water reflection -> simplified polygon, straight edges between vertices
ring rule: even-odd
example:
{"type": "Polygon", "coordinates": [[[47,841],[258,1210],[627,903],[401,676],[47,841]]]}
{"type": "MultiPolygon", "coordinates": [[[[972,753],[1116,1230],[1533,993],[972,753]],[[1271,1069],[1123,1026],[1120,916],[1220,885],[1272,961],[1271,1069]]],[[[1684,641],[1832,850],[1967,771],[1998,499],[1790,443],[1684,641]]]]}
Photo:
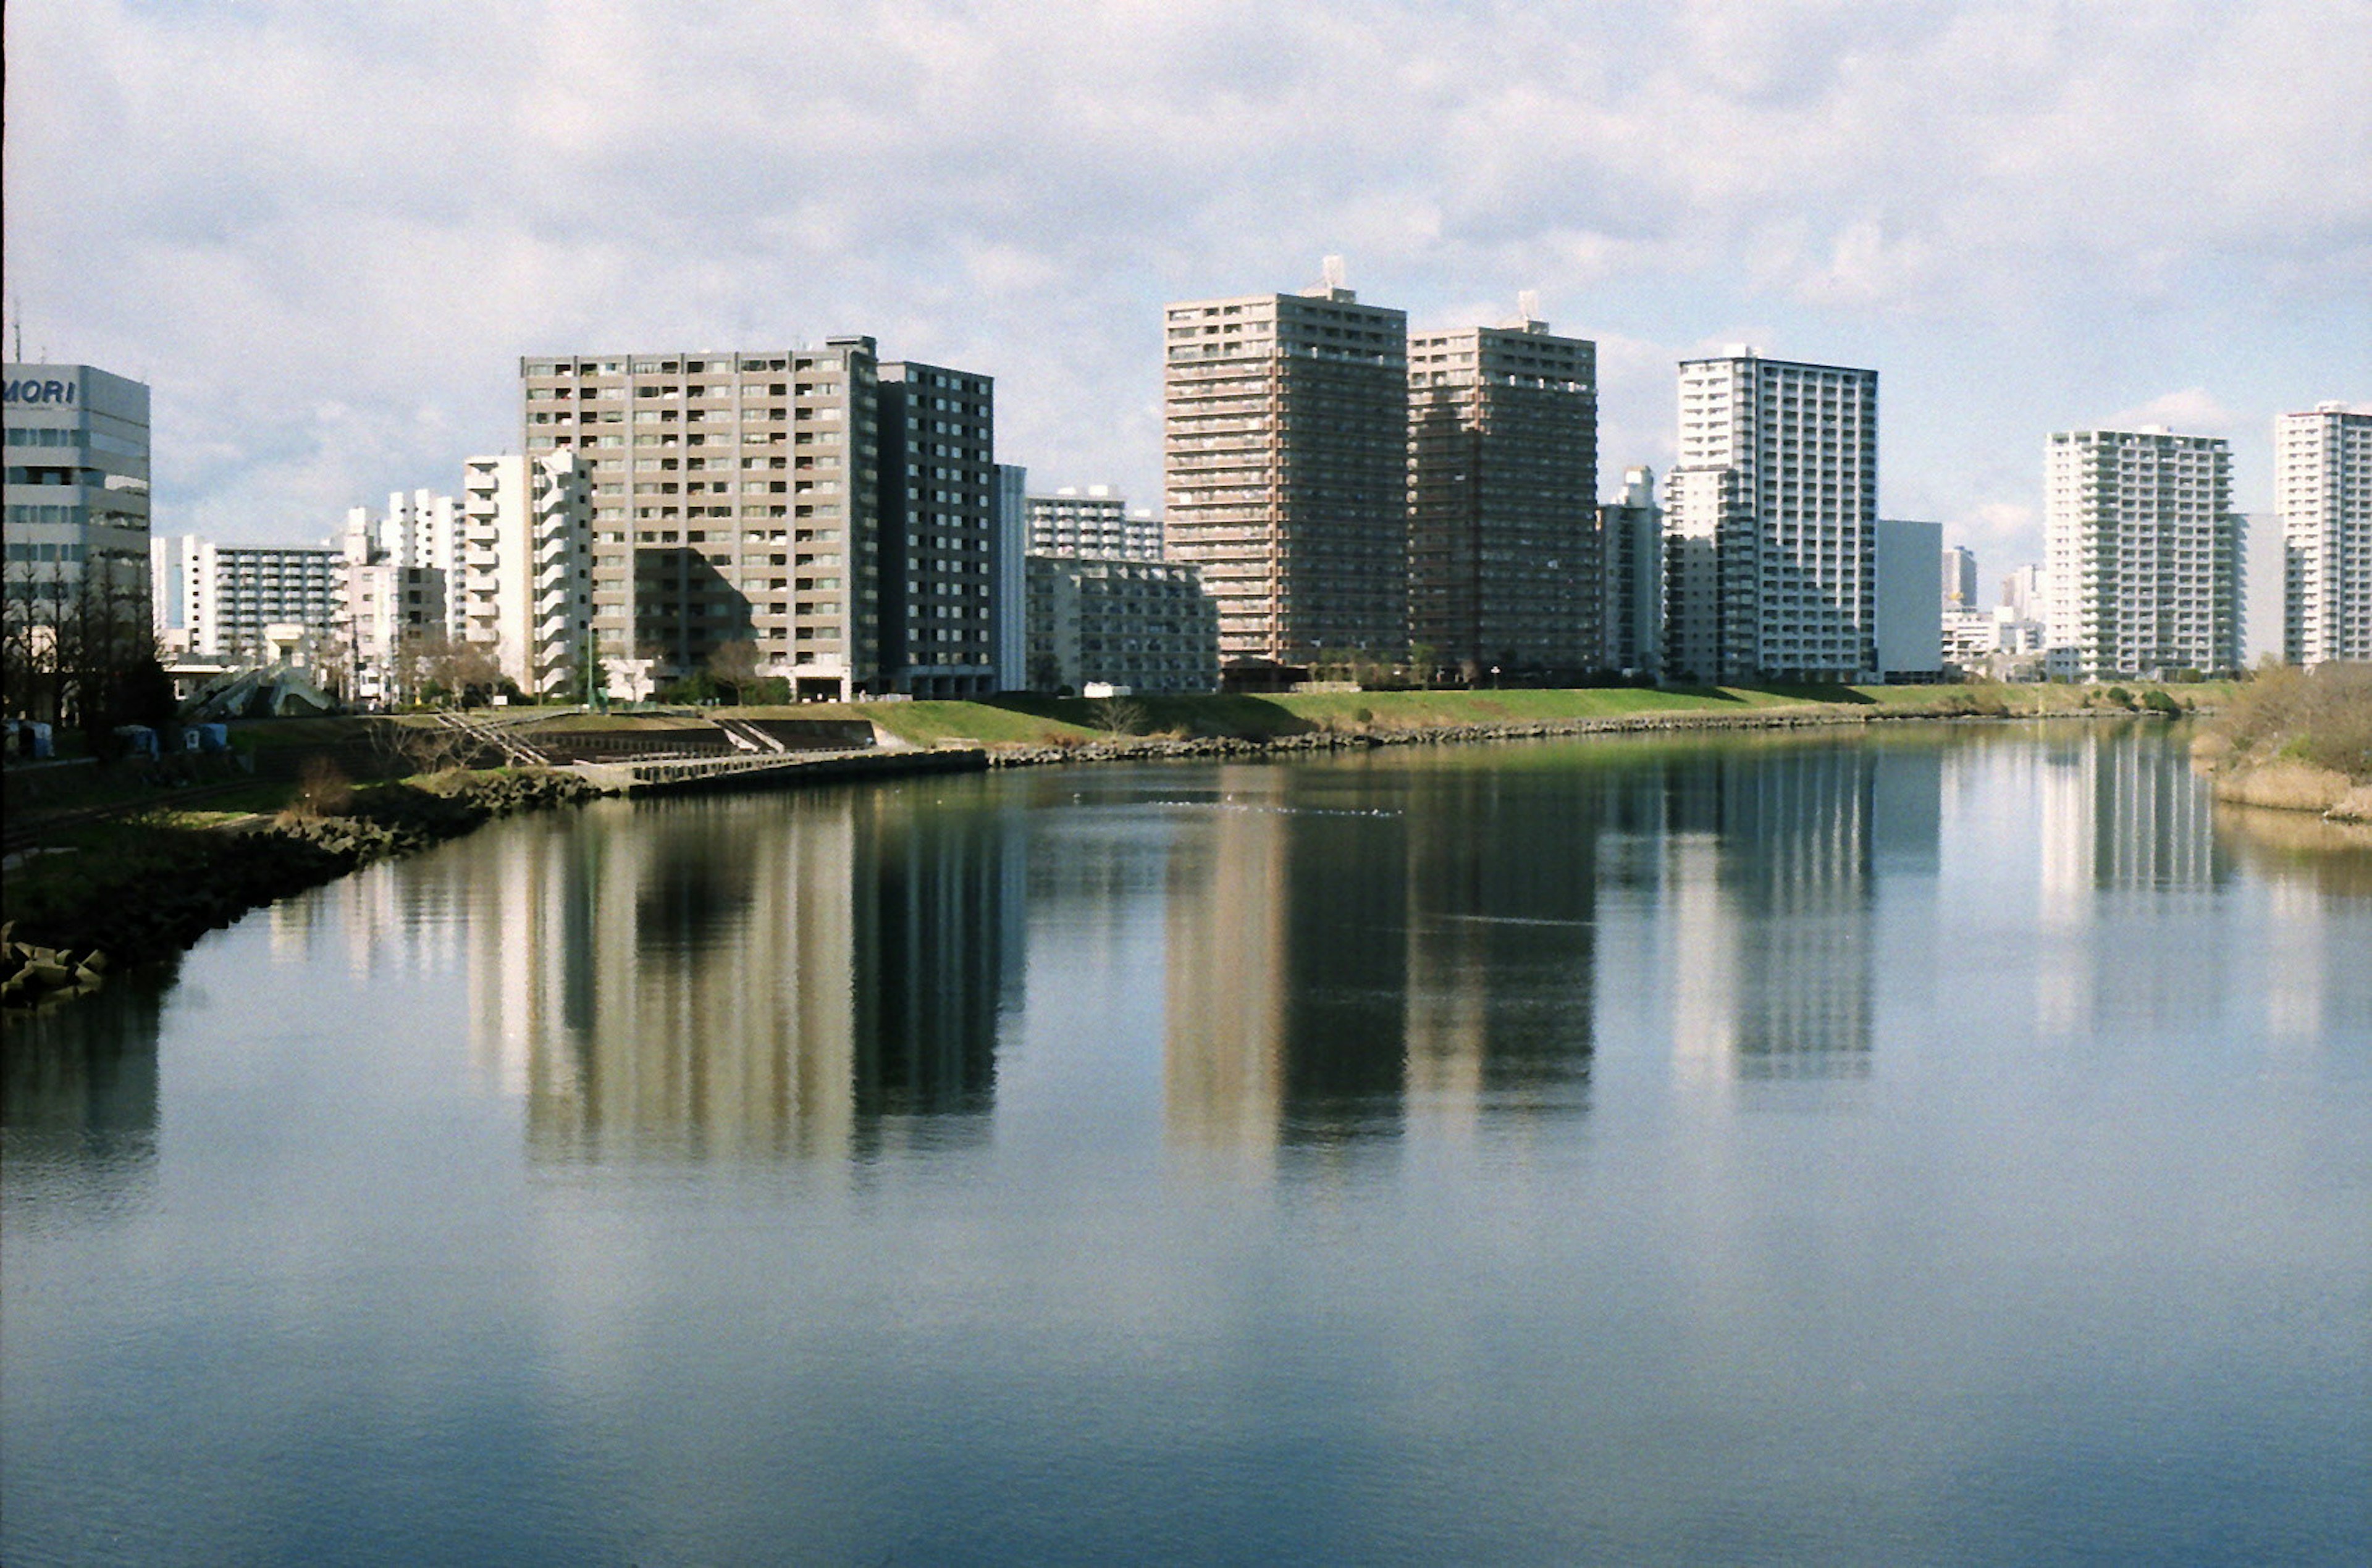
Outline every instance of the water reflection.
{"type": "Polygon", "coordinates": [[[1596,784],[1587,775],[1550,772],[1512,774],[1454,766],[1408,769],[1348,765],[1289,770],[1247,765],[1222,769],[1201,808],[1179,812],[1167,889],[1165,1121],[1173,1143],[1251,1150],[1397,1133],[1413,1115],[1471,1126],[1479,1115],[1579,1103],[1591,1047],[1596,784]]]}
{"type": "MultiPolygon", "coordinates": [[[[1995,993],[2030,983],[2039,1023],[2062,1032],[2215,1011],[2230,978],[2216,943],[2187,938],[2188,896],[2212,896],[2235,876],[2199,784],[2162,732],[2056,726],[2028,734],[1774,737],[1381,754],[1308,764],[1046,773],[740,800],[607,806],[513,825],[396,877],[361,878],[273,914],[275,950],[301,951],[302,923],[335,910],[350,963],[466,970],[481,1070],[525,1103],[531,1148],[558,1160],[651,1154],[864,1157],[898,1140],[983,1140],[996,1110],[1000,1040],[1017,1035],[1032,936],[1061,932],[1064,962],[1159,964],[1159,1114],[1170,1144],[1251,1154],[1464,1129],[1587,1107],[1600,1029],[1652,1022],[1683,1081],[1742,1083],[1868,1078],[1879,1060],[1881,970],[1899,975],[1904,920],[1940,930],[1948,808],[1960,831],[1959,897],[2049,932],[1995,993]],[[2180,966],[2133,964],[2134,940],[2185,951],[2180,966]],[[1646,932],[1606,969],[1607,930],[1646,932]]],[[[2329,1013],[2290,984],[2298,1018],[2329,1013]]]]}
{"type": "Polygon", "coordinates": [[[35,1227],[129,1213],[144,1205],[154,1190],[157,1155],[159,1004],[157,982],[121,979],[113,987],[76,1004],[8,1016],[0,1062],[0,1149],[5,1149],[5,1186],[9,1226],[35,1227]]]}
{"type": "Polygon", "coordinates": [[[833,790],[763,801],[605,805],[575,819],[518,824],[454,866],[482,884],[475,912],[500,937],[469,944],[468,974],[480,1055],[494,1076],[527,1098],[530,1146],[541,1156],[583,1159],[633,1154],[776,1156],[860,1155],[898,1135],[901,1120],[925,1114],[946,1121],[936,1135],[983,1129],[994,1094],[997,1016],[1018,974],[1008,917],[1013,873],[990,817],[975,810],[915,810],[900,792],[833,790]]]}

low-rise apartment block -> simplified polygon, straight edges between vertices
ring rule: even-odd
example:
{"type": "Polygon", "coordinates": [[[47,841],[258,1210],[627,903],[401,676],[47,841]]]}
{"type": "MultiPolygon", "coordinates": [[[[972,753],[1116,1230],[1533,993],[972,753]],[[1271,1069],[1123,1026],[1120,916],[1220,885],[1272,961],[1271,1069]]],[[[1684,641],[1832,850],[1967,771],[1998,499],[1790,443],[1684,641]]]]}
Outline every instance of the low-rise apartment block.
{"type": "Polygon", "coordinates": [[[1122,557],[1031,554],[1028,559],[1029,686],[1034,690],[1082,691],[1092,682],[1144,692],[1206,692],[1216,689],[1219,679],[1218,608],[1203,590],[1198,569],[1190,564],[1122,557]]]}

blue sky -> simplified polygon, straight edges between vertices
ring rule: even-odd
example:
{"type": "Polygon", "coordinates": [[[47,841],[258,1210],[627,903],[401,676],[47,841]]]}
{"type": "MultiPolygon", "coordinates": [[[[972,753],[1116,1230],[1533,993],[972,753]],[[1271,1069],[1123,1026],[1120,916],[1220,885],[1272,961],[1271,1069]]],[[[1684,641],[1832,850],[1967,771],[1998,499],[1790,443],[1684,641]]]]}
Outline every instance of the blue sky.
{"type": "Polygon", "coordinates": [[[1047,485],[1107,482],[1158,502],[1158,309],[1167,299],[1302,287],[1338,252],[1361,295],[1431,326],[1504,319],[1529,287],[1556,327],[1600,343],[1602,490],[1632,461],[1669,461],[1677,358],[1727,343],[1881,371],[1883,510],[1940,519],[1992,577],[2040,553],[2042,438],[2052,428],[2151,421],[2233,439],[2241,509],[2270,505],[2270,421],[2281,411],[2372,392],[2372,1],[1618,4],[876,3],[268,4],[13,0],[6,6],[6,293],[29,354],[92,362],[153,383],[158,526],[243,540],[313,539],[393,488],[457,486],[461,458],[517,441],[516,358],[523,353],[771,345],[869,331],[888,352],[996,375],[1000,455],[1047,485]]]}

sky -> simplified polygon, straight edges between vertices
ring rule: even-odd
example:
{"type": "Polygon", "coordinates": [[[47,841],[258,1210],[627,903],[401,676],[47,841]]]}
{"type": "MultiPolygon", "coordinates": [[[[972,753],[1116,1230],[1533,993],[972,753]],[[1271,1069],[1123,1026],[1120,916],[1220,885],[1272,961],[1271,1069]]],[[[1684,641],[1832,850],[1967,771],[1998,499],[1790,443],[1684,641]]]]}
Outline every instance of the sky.
{"type": "Polygon", "coordinates": [[[2051,430],[2153,423],[2233,441],[2238,509],[2269,509],[2273,418],[2328,399],[2372,403],[2372,0],[1609,3],[793,0],[409,1],[9,0],[6,7],[6,314],[28,357],[94,364],[151,383],[157,528],[244,542],[313,540],[394,489],[457,490],[464,457],[516,447],[521,354],[779,348],[865,331],[885,353],[995,376],[998,455],[1043,487],[1106,482],[1158,505],[1160,307],[1169,300],[1305,288],[1339,254],[1362,300],[1403,308],[1420,328],[1506,320],[1528,288],[1555,328],[1599,346],[1601,494],[1634,462],[1666,468],[1675,447],[1676,361],[1727,344],[1881,373],[1880,511],[1938,520],[1992,579],[2041,554],[2042,444],[2051,430]]]}

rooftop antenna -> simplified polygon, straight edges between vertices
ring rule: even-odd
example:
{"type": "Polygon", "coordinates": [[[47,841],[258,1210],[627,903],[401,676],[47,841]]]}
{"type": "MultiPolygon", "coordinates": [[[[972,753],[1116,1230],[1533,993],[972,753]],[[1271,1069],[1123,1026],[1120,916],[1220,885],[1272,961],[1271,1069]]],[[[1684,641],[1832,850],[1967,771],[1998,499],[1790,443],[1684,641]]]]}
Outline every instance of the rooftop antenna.
{"type": "Polygon", "coordinates": [[[1330,291],[1340,290],[1346,286],[1346,272],[1343,256],[1336,254],[1324,256],[1322,263],[1322,278],[1325,285],[1330,291]]]}

